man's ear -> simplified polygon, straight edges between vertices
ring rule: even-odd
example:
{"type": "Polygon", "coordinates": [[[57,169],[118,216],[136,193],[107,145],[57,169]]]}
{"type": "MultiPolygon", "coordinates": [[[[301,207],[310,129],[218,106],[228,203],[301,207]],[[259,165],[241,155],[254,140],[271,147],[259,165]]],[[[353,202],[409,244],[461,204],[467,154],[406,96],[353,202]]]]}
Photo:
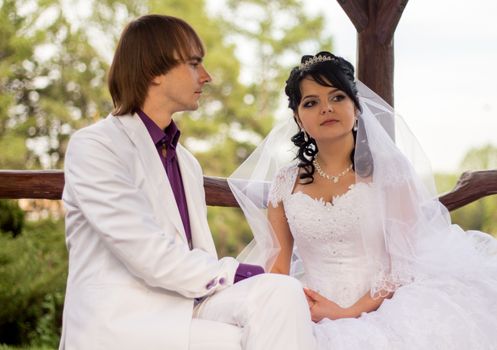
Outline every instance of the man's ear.
{"type": "Polygon", "coordinates": [[[160,76],[156,76],[152,79],[151,84],[152,85],[160,85],[162,81],[163,75],[158,75],[160,76]]]}

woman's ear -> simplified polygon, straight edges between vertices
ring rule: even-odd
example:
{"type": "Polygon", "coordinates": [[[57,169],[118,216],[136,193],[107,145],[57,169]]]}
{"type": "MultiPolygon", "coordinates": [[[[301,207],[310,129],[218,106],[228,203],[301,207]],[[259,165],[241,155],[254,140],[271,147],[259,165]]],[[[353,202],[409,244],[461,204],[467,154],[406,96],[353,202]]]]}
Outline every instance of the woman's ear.
{"type": "Polygon", "coordinates": [[[294,116],[294,118],[300,129],[303,129],[303,126],[301,121],[298,115],[298,113],[295,113],[294,116]]]}

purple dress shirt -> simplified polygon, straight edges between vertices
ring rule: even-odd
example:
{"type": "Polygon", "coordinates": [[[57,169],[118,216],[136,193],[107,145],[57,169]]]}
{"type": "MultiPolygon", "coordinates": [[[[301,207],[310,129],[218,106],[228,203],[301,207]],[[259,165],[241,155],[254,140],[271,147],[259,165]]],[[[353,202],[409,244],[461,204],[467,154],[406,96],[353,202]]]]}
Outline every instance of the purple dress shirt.
{"type": "Polygon", "coordinates": [[[182,221],[190,249],[193,247],[190,223],[186,198],[179,165],[176,154],[176,147],[180,136],[180,132],[173,120],[165,130],[160,129],[160,127],[142,111],[138,110],[137,112],[148,131],[156,147],[170,183],[182,221]],[[164,152],[166,155],[164,158],[164,152]]]}
{"type": "MultiPolygon", "coordinates": [[[[193,249],[191,229],[184,187],[178,161],[176,154],[176,147],[180,136],[180,132],[173,120],[163,131],[151,118],[138,108],[137,113],[148,131],[155,145],[158,152],[175,197],[176,202],[178,207],[190,249],[193,249]]],[[[234,283],[258,274],[264,273],[262,266],[241,263],[237,269],[234,280],[234,283]]]]}

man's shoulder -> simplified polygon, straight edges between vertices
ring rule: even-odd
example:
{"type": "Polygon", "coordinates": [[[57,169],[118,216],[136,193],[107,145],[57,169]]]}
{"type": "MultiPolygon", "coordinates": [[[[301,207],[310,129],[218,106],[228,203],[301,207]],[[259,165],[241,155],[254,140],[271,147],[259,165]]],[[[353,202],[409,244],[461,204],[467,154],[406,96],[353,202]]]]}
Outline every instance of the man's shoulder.
{"type": "Polygon", "coordinates": [[[108,116],[90,125],[84,127],[76,131],[71,137],[71,141],[84,139],[98,141],[104,143],[112,143],[124,141],[127,137],[127,136],[122,123],[121,118],[132,118],[132,115],[121,116],[117,117],[110,114],[108,116]]]}
{"type": "Polygon", "coordinates": [[[108,116],[93,123],[77,130],[73,135],[73,137],[89,136],[93,135],[97,136],[98,135],[104,135],[114,131],[115,127],[115,122],[113,119],[117,118],[110,114],[108,116]]]}
{"type": "Polygon", "coordinates": [[[201,170],[201,168],[200,164],[195,156],[185,147],[182,144],[178,143],[176,151],[180,158],[181,157],[183,160],[187,160],[190,165],[193,165],[197,167],[201,170]]]}
{"type": "Polygon", "coordinates": [[[92,124],[82,128],[73,133],[70,139],[67,151],[68,152],[79,150],[86,153],[91,150],[96,151],[106,149],[114,149],[118,144],[121,148],[129,142],[129,138],[124,131],[121,121],[116,117],[110,114],[108,116],[92,124]]]}

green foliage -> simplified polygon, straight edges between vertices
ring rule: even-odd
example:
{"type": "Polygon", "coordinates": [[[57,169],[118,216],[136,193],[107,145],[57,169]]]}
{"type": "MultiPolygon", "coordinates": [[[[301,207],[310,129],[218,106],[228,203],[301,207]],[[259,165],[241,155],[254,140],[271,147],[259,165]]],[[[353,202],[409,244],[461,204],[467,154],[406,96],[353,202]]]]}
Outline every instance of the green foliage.
{"type": "Polygon", "coordinates": [[[490,234],[497,238],[497,196],[492,196],[481,199],[462,208],[456,210],[451,213],[453,220],[453,222],[459,225],[466,230],[479,230],[490,234]]]}
{"type": "Polygon", "coordinates": [[[0,306],[0,343],[21,345],[44,346],[56,348],[60,335],[61,316],[67,271],[67,257],[64,239],[64,229],[62,221],[54,222],[48,220],[35,223],[27,223],[23,233],[15,238],[0,234],[0,306]]]}
{"type": "MultiPolygon", "coordinates": [[[[250,65],[251,77],[248,81],[248,94],[244,98],[253,97],[253,108],[249,115],[243,115],[241,126],[243,130],[252,130],[261,135],[266,135],[272,126],[276,110],[280,103],[285,81],[289,75],[290,69],[298,63],[302,54],[314,53],[324,50],[331,50],[331,38],[324,34],[324,16],[309,17],[304,10],[302,1],[294,0],[274,0],[269,2],[257,0],[240,1],[236,0],[227,0],[228,10],[223,18],[229,31],[228,40],[235,42],[243,42],[245,46],[254,51],[250,54],[246,48],[244,53],[249,55],[250,61],[245,60],[245,65],[250,65]]],[[[291,117],[289,109],[284,115],[291,117]]]]}
{"type": "Polygon", "coordinates": [[[17,202],[13,201],[6,200],[0,199],[0,233],[6,233],[14,237],[15,237],[21,233],[24,223],[24,213],[22,209],[18,206],[17,202]]]}
{"type": "Polygon", "coordinates": [[[13,132],[5,135],[0,135],[0,148],[2,151],[0,155],[0,168],[5,169],[5,168],[16,169],[23,169],[25,166],[25,160],[28,156],[28,150],[24,138],[20,136],[13,132]]]}
{"type": "Polygon", "coordinates": [[[213,235],[219,256],[235,256],[249,243],[252,238],[251,232],[247,222],[240,209],[236,208],[212,207],[208,207],[208,218],[210,226],[217,228],[213,235]]]}
{"type": "Polygon", "coordinates": [[[484,146],[472,149],[467,152],[462,161],[460,168],[466,170],[476,170],[493,169],[497,169],[497,146],[489,144],[484,146]]]}
{"type": "Polygon", "coordinates": [[[52,350],[57,348],[49,347],[41,347],[33,346],[35,347],[30,346],[26,347],[16,347],[5,345],[0,344],[0,350],[52,350]]]}
{"type": "Polygon", "coordinates": [[[30,168],[61,168],[66,144],[70,133],[74,130],[93,121],[101,111],[106,114],[110,105],[104,81],[107,65],[88,42],[88,36],[86,32],[73,26],[64,14],[62,5],[58,0],[28,1],[3,0],[0,4],[0,71],[0,144],[2,151],[0,155],[0,166],[19,169],[30,168]]]}

